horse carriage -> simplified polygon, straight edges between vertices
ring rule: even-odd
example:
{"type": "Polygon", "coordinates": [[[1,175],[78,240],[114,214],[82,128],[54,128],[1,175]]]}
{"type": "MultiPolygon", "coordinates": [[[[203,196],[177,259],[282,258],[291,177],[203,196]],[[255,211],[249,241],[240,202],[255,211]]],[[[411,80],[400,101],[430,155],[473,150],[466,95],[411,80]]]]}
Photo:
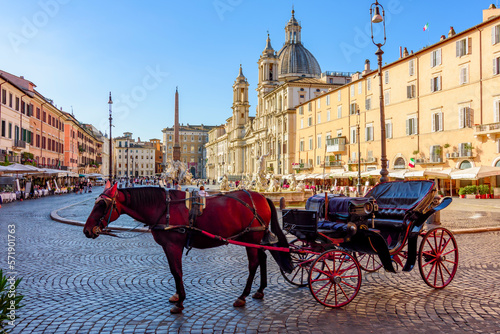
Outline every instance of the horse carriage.
{"type": "Polygon", "coordinates": [[[445,228],[437,227],[425,231],[424,224],[432,214],[447,207],[453,200],[449,197],[435,200],[435,190],[433,181],[398,181],[381,183],[376,186],[364,197],[354,198],[339,196],[316,195],[308,199],[305,210],[292,209],[283,211],[283,229],[297,237],[290,244],[294,268],[292,273],[281,272],[285,279],[292,284],[299,286],[309,285],[309,289],[316,300],[325,306],[335,308],[346,305],[356,297],[361,285],[362,271],[373,272],[383,267],[387,271],[394,273],[398,270],[411,271],[418,260],[419,271],[424,282],[431,287],[441,289],[448,285],[454,277],[458,266],[458,250],[456,241],[451,232],[445,228]]]}
{"type": "Polygon", "coordinates": [[[260,286],[252,298],[263,299],[267,280],[266,250],[272,254],[286,280],[294,285],[303,286],[308,285],[315,299],[324,306],[336,308],[347,304],[355,298],[361,286],[361,270],[376,271],[383,266],[387,271],[394,272],[399,268],[408,272],[414,267],[417,257],[420,272],[424,281],[433,288],[443,288],[450,283],[456,272],[458,264],[458,248],[452,232],[440,227],[424,232],[423,227],[428,217],[451,204],[451,198],[445,197],[438,202],[434,201],[435,189],[432,181],[405,181],[379,183],[365,197],[353,198],[327,195],[310,197],[305,210],[283,209],[283,229],[297,237],[290,243],[279,225],[277,212],[272,202],[259,193],[243,190],[212,195],[205,198],[196,193],[153,187],[120,189],[107,183],[104,191],[97,199],[84,227],[84,234],[90,238],[95,238],[101,234],[113,235],[107,227],[122,214],[126,214],[148,226],[155,240],[164,250],[176,285],[176,293],[168,300],[176,305],[169,312],[178,314],[184,309],[183,302],[186,296],[182,279],[182,257],[184,249],[196,248],[203,249],[232,244],[246,247],[249,264],[249,273],[243,293],[233,302],[235,307],[245,306],[257,270],[260,266],[260,286]],[[418,238],[422,239],[417,252],[418,238]]]}

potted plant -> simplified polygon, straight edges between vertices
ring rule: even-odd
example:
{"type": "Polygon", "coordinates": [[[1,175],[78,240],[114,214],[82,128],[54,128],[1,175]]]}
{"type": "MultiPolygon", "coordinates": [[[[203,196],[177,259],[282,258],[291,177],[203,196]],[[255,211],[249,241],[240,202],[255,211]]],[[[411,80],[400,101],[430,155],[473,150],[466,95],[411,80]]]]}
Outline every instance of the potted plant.
{"type": "Polygon", "coordinates": [[[483,185],[485,184],[478,186],[479,194],[481,199],[486,199],[487,197],[488,192],[489,194],[489,189],[488,185],[483,185]]]}
{"type": "Polygon", "coordinates": [[[488,195],[488,198],[493,199],[494,199],[494,189],[492,188],[491,187],[490,192],[488,195]]]}
{"type": "Polygon", "coordinates": [[[462,186],[459,190],[460,199],[461,198],[465,198],[466,193],[466,189],[463,187],[462,186]]]}
{"type": "Polygon", "coordinates": [[[477,188],[475,185],[470,185],[465,187],[466,197],[467,198],[471,199],[476,198],[477,188]]]}
{"type": "Polygon", "coordinates": [[[438,193],[439,196],[442,197],[444,196],[444,194],[442,190],[439,190],[438,193]]]}

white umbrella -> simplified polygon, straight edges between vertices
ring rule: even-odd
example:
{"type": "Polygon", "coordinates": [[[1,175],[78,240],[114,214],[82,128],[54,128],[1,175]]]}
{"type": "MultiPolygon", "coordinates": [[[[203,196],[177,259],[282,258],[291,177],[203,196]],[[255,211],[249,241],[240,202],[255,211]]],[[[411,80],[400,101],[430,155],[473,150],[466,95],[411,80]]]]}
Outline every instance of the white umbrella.
{"type": "Polygon", "coordinates": [[[410,171],[405,172],[403,176],[405,179],[408,178],[419,177],[423,177],[427,175],[426,170],[408,170],[410,171]]]}
{"type": "Polygon", "coordinates": [[[450,174],[451,178],[454,179],[477,180],[481,178],[500,175],[500,167],[486,166],[477,166],[479,167],[474,167],[466,169],[455,171],[450,174]]]}
{"type": "Polygon", "coordinates": [[[42,170],[30,165],[26,165],[15,163],[8,166],[1,166],[3,167],[0,171],[0,172],[5,173],[28,174],[31,174],[40,173],[42,170]]]}
{"type": "Polygon", "coordinates": [[[410,170],[407,169],[402,169],[398,170],[394,170],[390,171],[389,172],[388,176],[391,177],[395,178],[404,179],[405,178],[405,174],[410,170]]]}

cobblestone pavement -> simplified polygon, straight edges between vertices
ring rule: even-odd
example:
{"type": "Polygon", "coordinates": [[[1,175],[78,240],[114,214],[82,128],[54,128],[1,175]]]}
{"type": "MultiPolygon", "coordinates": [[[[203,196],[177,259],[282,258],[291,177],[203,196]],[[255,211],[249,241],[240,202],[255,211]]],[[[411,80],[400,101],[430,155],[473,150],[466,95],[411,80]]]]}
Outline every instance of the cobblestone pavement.
{"type": "MultiPolygon", "coordinates": [[[[307,288],[296,288],[285,282],[273,260],[269,256],[269,283],[264,300],[249,299],[245,308],[234,308],[232,304],[243,288],[246,278],[246,258],[244,248],[235,246],[225,246],[209,250],[192,250],[184,259],[184,280],[187,292],[184,312],[180,315],[170,315],[168,299],[174,292],[174,286],[163,251],[148,233],[127,233],[128,239],[120,239],[103,236],[93,240],[84,237],[81,227],[63,224],[51,220],[49,215],[52,210],[80,201],[97,197],[93,194],[53,196],[41,199],[3,205],[0,211],[1,254],[7,254],[7,224],[16,225],[16,272],[23,280],[19,288],[25,296],[24,307],[18,310],[14,333],[250,333],[395,333],[466,332],[491,333],[500,332],[500,268],[498,261],[500,255],[499,232],[456,235],[460,253],[460,265],[454,281],[443,290],[430,289],[421,279],[417,268],[409,273],[390,274],[383,271],[364,275],[361,290],[355,299],[345,307],[336,310],[323,307],[314,300],[307,288]]],[[[456,217],[468,217],[475,222],[499,219],[494,207],[477,218],[471,218],[475,213],[471,210],[456,217]]],[[[0,268],[7,268],[6,256],[2,256],[0,268]]]]}

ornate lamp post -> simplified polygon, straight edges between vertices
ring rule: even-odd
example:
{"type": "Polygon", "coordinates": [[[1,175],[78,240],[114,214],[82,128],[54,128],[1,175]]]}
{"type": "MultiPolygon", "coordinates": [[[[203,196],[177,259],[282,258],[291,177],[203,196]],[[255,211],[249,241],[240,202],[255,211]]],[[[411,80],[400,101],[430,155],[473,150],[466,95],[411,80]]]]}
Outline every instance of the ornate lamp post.
{"type": "Polygon", "coordinates": [[[370,6],[371,30],[371,36],[372,42],[376,45],[378,49],[375,54],[378,60],[378,70],[380,90],[380,112],[381,134],[381,169],[380,173],[381,175],[380,182],[384,182],[388,181],[388,177],[386,147],[385,119],[384,102],[383,92],[382,69],[382,58],[383,52],[381,48],[385,44],[386,40],[385,17],[385,12],[383,6],[378,3],[378,0],[370,6]],[[383,27],[384,37],[382,43],[376,42],[373,36],[373,24],[383,23],[383,27]],[[380,15],[380,7],[382,10],[382,15],[380,15]]]}
{"type": "Polygon", "coordinates": [[[109,119],[110,125],[109,148],[109,179],[113,184],[112,164],[112,157],[113,153],[112,148],[112,106],[113,102],[112,100],[111,93],[110,91],[109,98],[109,102],[108,100],[109,108],[109,119]]]}
{"type": "Polygon", "coordinates": [[[358,107],[357,112],[357,134],[358,154],[358,172],[357,189],[357,193],[359,197],[361,193],[361,166],[360,147],[360,111],[358,107]]]}

